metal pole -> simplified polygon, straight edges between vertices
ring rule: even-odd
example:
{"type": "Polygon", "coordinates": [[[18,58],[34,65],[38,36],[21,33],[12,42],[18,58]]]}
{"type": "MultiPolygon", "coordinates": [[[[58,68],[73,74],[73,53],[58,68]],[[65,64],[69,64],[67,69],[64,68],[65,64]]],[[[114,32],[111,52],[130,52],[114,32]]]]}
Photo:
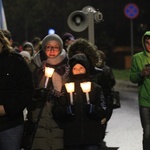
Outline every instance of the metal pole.
{"type": "Polygon", "coordinates": [[[130,26],[131,40],[131,58],[133,56],[134,52],[134,47],[133,44],[134,46],[133,33],[133,21],[134,20],[130,19],[130,26]]]}
{"type": "Polygon", "coordinates": [[[93,12],[88,12],[88,23],[89,27],[88,25],[88,31],[89,41],[93,43],[94,44],[95,43],[94,38],[94,21],[93,12]]]}

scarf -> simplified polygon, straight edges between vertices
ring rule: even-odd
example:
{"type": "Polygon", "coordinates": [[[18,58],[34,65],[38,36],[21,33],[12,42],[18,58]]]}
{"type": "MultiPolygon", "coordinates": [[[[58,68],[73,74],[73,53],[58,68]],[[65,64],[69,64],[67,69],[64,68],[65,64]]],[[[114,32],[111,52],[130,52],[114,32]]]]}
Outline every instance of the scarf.
{"type": "MultiPolygon", "coordinates": [[[[57,57],[53,58],[48,58],[47,60],[43,61],[42,68],[44,69],[46,67],[51,67],[55,69],[51,79],[52,83],[53,89],[59,92],[61,92],[62,85],[64,84],[64,80],[65,80],[69,73],[69,67],[67,54],[64,49],[63,51],[62,49],[62,52],[57,57]]],[[[44,86],[46,78],[44,74],[43,77],[41,81],[42,82],[41,85],[44,86]]]]}

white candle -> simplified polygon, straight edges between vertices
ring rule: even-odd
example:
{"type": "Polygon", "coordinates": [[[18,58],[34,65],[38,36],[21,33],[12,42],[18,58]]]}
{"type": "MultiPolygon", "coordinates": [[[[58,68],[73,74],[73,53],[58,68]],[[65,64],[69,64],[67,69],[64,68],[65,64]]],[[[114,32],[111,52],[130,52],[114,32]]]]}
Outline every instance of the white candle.
{"type": "Polygon", "coordinates": [[[70,92],[70,104],[73,105],[73,94],[74,93],[70,92]]]}
{"type": "Polygon", "coordinates": [[[89,92],[88,94],[89,91],[90,93],[91,89],[91,82],[83,82],[81,83],[80,84],[81,87],[83,91],[84,93],[85,91],[86,95],[87,103],[90,104],[89,92]]]}
{"type": "Polygon", "coordinates": [[[51,78],[54,71],[54,68],[46,67],[45,68],[45,73],[46,79],[45,84],[45,88],[47,88],[47,86],[50,76],[51,78]]]}
{"type": "Polygon", "coordinates": [[[48,84],[49,78],[50,77],[46,77],[45,84],[44,88],[45,87],[46,89],[48,84]]]}
{"type": "Polygon", "coordinates": [[[86,94],[87,104],[90,104],[89,93],[87,91],[86,94]]]}
{"type": "Polygon", "coordinates": [[[69,82],[71,83],[66,83],[65,86],[67,91],[70,95],[70,102],[72,106],[73,103],[73,98],[74,86],[74,82],[69,82]]]}

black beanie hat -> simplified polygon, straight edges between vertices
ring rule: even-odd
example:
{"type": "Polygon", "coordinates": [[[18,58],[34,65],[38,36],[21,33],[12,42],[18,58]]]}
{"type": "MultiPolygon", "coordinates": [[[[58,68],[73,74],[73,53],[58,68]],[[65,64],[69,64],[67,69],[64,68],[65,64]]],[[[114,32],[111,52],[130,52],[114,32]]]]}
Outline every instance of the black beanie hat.
{"type": "Polygon", "coordinates": [[[73,35],[70,33],[65,33],[64,35],[63,33],[62,39],[64,43],[66,42],[64,41],[68,40],[66,39],[73,40],[75,39],[73,35]]]}
{"type": "Polygon", "coordinates": [[[71,72],[72,72],[72,68],[77,64],[80,64],[85,67],[86,71],[86,74],[89,74],[89,70],[90,66],[89,61],[86,56],[87,55],[81,54],[75,54],[74,56],[69,59],[69,63],[71,72]]]}

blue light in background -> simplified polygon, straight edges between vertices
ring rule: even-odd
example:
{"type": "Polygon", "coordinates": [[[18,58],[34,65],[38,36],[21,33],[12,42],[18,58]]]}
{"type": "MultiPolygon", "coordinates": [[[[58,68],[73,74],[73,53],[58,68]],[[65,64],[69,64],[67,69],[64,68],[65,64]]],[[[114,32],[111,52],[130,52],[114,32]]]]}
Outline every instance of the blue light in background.
{"type": "Polygon", "coordinates": [[[48,30],[48,34],[55,34],[55,30],[51,28],[51,29],[48,30]]]}

